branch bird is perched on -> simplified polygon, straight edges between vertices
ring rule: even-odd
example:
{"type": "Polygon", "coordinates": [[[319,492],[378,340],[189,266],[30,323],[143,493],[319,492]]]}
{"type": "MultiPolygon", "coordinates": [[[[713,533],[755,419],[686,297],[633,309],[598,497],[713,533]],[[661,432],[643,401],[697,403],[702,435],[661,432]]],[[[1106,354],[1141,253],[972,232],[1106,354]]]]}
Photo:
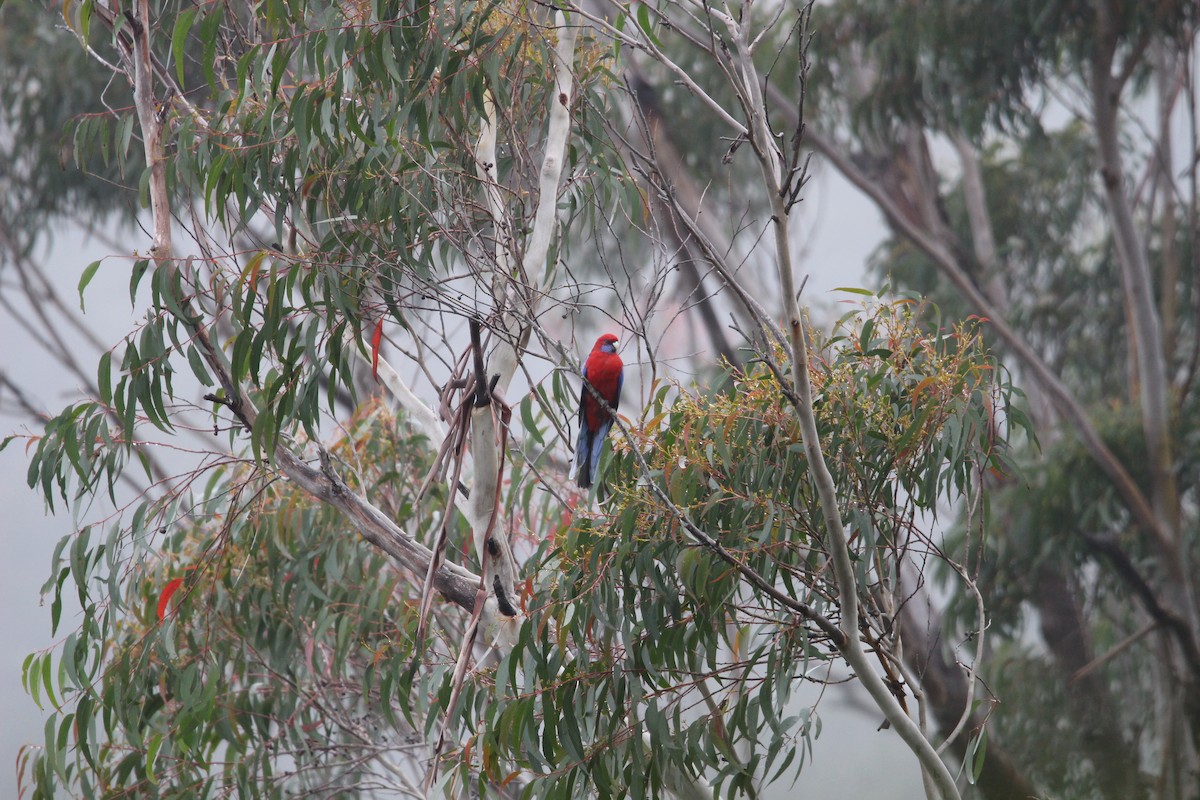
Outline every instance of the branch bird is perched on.
{"type": "Polygon", "coordinates": [[[580,488],[589,489],[595,480],[602,445],[608,434],[613,422],[611,414],[597,400],[596,394],[600,395],[614,413],[619,405],[621,389],[623,384],[623,362],[616,352],[617,336],[609,332],[598,338],[585,364],[583,372],[584,382],[581,392],[579,408],[579,431],[575,455],[577,464],[576,481],[580,488]]]}

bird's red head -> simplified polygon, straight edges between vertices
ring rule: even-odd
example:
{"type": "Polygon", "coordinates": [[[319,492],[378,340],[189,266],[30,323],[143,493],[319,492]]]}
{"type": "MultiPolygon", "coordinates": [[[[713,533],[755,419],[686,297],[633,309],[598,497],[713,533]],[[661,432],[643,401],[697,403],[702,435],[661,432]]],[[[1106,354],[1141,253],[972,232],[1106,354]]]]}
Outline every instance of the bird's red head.
{"type": "Polygon", "coordinates": [[[613,353],[616,351],[616,345],[618,341],[618,337],[614,334],[610,333],[605,333],[598,338],[593,348],[593,352],[602,351],[613,353]]]}

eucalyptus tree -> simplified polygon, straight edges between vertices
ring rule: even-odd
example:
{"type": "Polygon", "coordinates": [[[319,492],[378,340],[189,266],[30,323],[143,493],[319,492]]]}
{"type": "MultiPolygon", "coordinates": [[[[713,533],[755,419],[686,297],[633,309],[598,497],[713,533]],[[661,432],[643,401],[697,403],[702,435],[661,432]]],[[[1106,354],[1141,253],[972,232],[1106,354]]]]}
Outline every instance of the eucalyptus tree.
{"type": "MultiPolygon", "coordinates": [[[[1200,736],[1196,562],[1197,405],[1197,168],[1196,7],[1191,3],[927,3],[916,5],[834,2],[815,11],[808,142],[823,159],[875,202],[894,234],[876,254],[877,271],[905,288],[930,294],[948,315],[986,317],[989,340],[1011,359],[1043,445],[1022,455],[1024,481],[1005,482],[988,509],[991,533],[979,558],[982,590],[992,615],[992,654],[981,673],[1004,702],[992,712],[989,757],[997,769],[981,783],[987,797],[1019,797],[1035,791],[1075,797],[1194,797],[1200,736]]],[[[962,674],[935,648],[924,678],[943,728],[957,724],[965,698],[962,674]]],[[[947,607],[946,631],[962,630],[957,609],[973,607],[969,592],[947,607]]],[[[773,92],[777,113],[787,114],[791,95],[782,83],[773,92]]]]}
{"type": "Polygon", "coordinates": [[[971,525],[962,551],[951,551],[923,525],[940,502],[981,496],[984,475],[1008,471],[1007,433],[1024,423],[1005,374],[972,323],[941,328],[921,300],[870,294],[827,335],[810,328],[800,307],[791,219],[804,187],[802,92],[785,131],[765,98],[763,72],[782,58],[804,76],[808,9],[720,9],[703,3],[618,5],[272,1],[248,5],[65,3],[66,34],[112,79],[100,112],[80,113],[72,140],[75,168],[86,172],[97,150],[136,193],[146,226],[121,254],[81,267],[81,298],[99,270],[126,272],[145,319],[95,365],[95,396],[67,407],[28,440],[31,485],[72,516],[47,585],[57,629],[65,594],[77,596],[83,616],[57,647],[27,658],[24,681],[36,700],[53,706],[44,743],[23,753],[21,771],[36,795],[263,796],[520,792],[542,796],[751,794],[805,761],[814,717],[788,711],[792,687],[846,665],[920,764],[930,797],[958,797],[951,746],[984,753],[982,729],[972,715],[987,616],[977,601],[960,669],[968,700],[942,736],[927,727],[928,697],[906,654],[901,614],[935,561],[970,593],[976,580],[963,554],[982,547],[983,527],[971,525]],[[677,80],[721,123],[708,146],[753,170],[759,207],[746,255],[722,243],[675,188],[647,116],[624,95],[625,65],[677,80]],[[571,316],[633,331],[646,368],[596,492],[580,496],[565,478],[578,363],[571,316]],[[744,356],[729,393],[710,396],[661,374],[664,273],[683,247],[735,297],[744,356]],[[613,230],[646,235],[654,269],[631,267],[613,230]],[[182,469],[154,460],[160,446],[182,451],[182,469]]]}

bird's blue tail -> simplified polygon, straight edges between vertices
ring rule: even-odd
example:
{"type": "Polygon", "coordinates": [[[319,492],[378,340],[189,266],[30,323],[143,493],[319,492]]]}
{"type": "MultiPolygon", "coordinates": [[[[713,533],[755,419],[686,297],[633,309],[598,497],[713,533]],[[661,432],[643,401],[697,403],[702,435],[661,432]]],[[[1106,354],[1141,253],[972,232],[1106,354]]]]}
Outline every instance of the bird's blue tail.
{"type": "Polygon", "coordinates": [[[586,425],[582,425],[577,439],[576,454],[577,465],[576,482],[579,487],[586,489],[591,487],[597,474],[602,447],[612,425],[611,420],[605,420],[597,431],[593,433],[587,430],[586,425]]]}

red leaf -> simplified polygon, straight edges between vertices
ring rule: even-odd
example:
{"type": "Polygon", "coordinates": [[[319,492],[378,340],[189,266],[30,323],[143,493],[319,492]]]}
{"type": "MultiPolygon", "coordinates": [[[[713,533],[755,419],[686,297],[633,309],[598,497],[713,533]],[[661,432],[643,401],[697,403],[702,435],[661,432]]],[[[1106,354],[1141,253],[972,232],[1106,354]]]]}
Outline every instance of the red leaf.
{"type": "Polygon", "coordinates": [[[174,578],[167,583],[159,599],[157,609],[157,618],[160,622],[164,621],[168,607],[169,602],[174,593],[183,585],[183,578],[174,578]]]}
{"type": "Polygon", "coordinates": [[[382,338],[382,326],[383,322],[381,318],[377,323],[374,330],[371,341],[372,349],[372,371],[373,377],[378,383],[378,369],[379,351],[382,338]]]}
{"type": "Polygon", "coordinates": [[[526,580],[520,596],[520,603],[522,613],[527,613],[527,601],[533,597],[533,578],[531,574],[526,580]]]}

